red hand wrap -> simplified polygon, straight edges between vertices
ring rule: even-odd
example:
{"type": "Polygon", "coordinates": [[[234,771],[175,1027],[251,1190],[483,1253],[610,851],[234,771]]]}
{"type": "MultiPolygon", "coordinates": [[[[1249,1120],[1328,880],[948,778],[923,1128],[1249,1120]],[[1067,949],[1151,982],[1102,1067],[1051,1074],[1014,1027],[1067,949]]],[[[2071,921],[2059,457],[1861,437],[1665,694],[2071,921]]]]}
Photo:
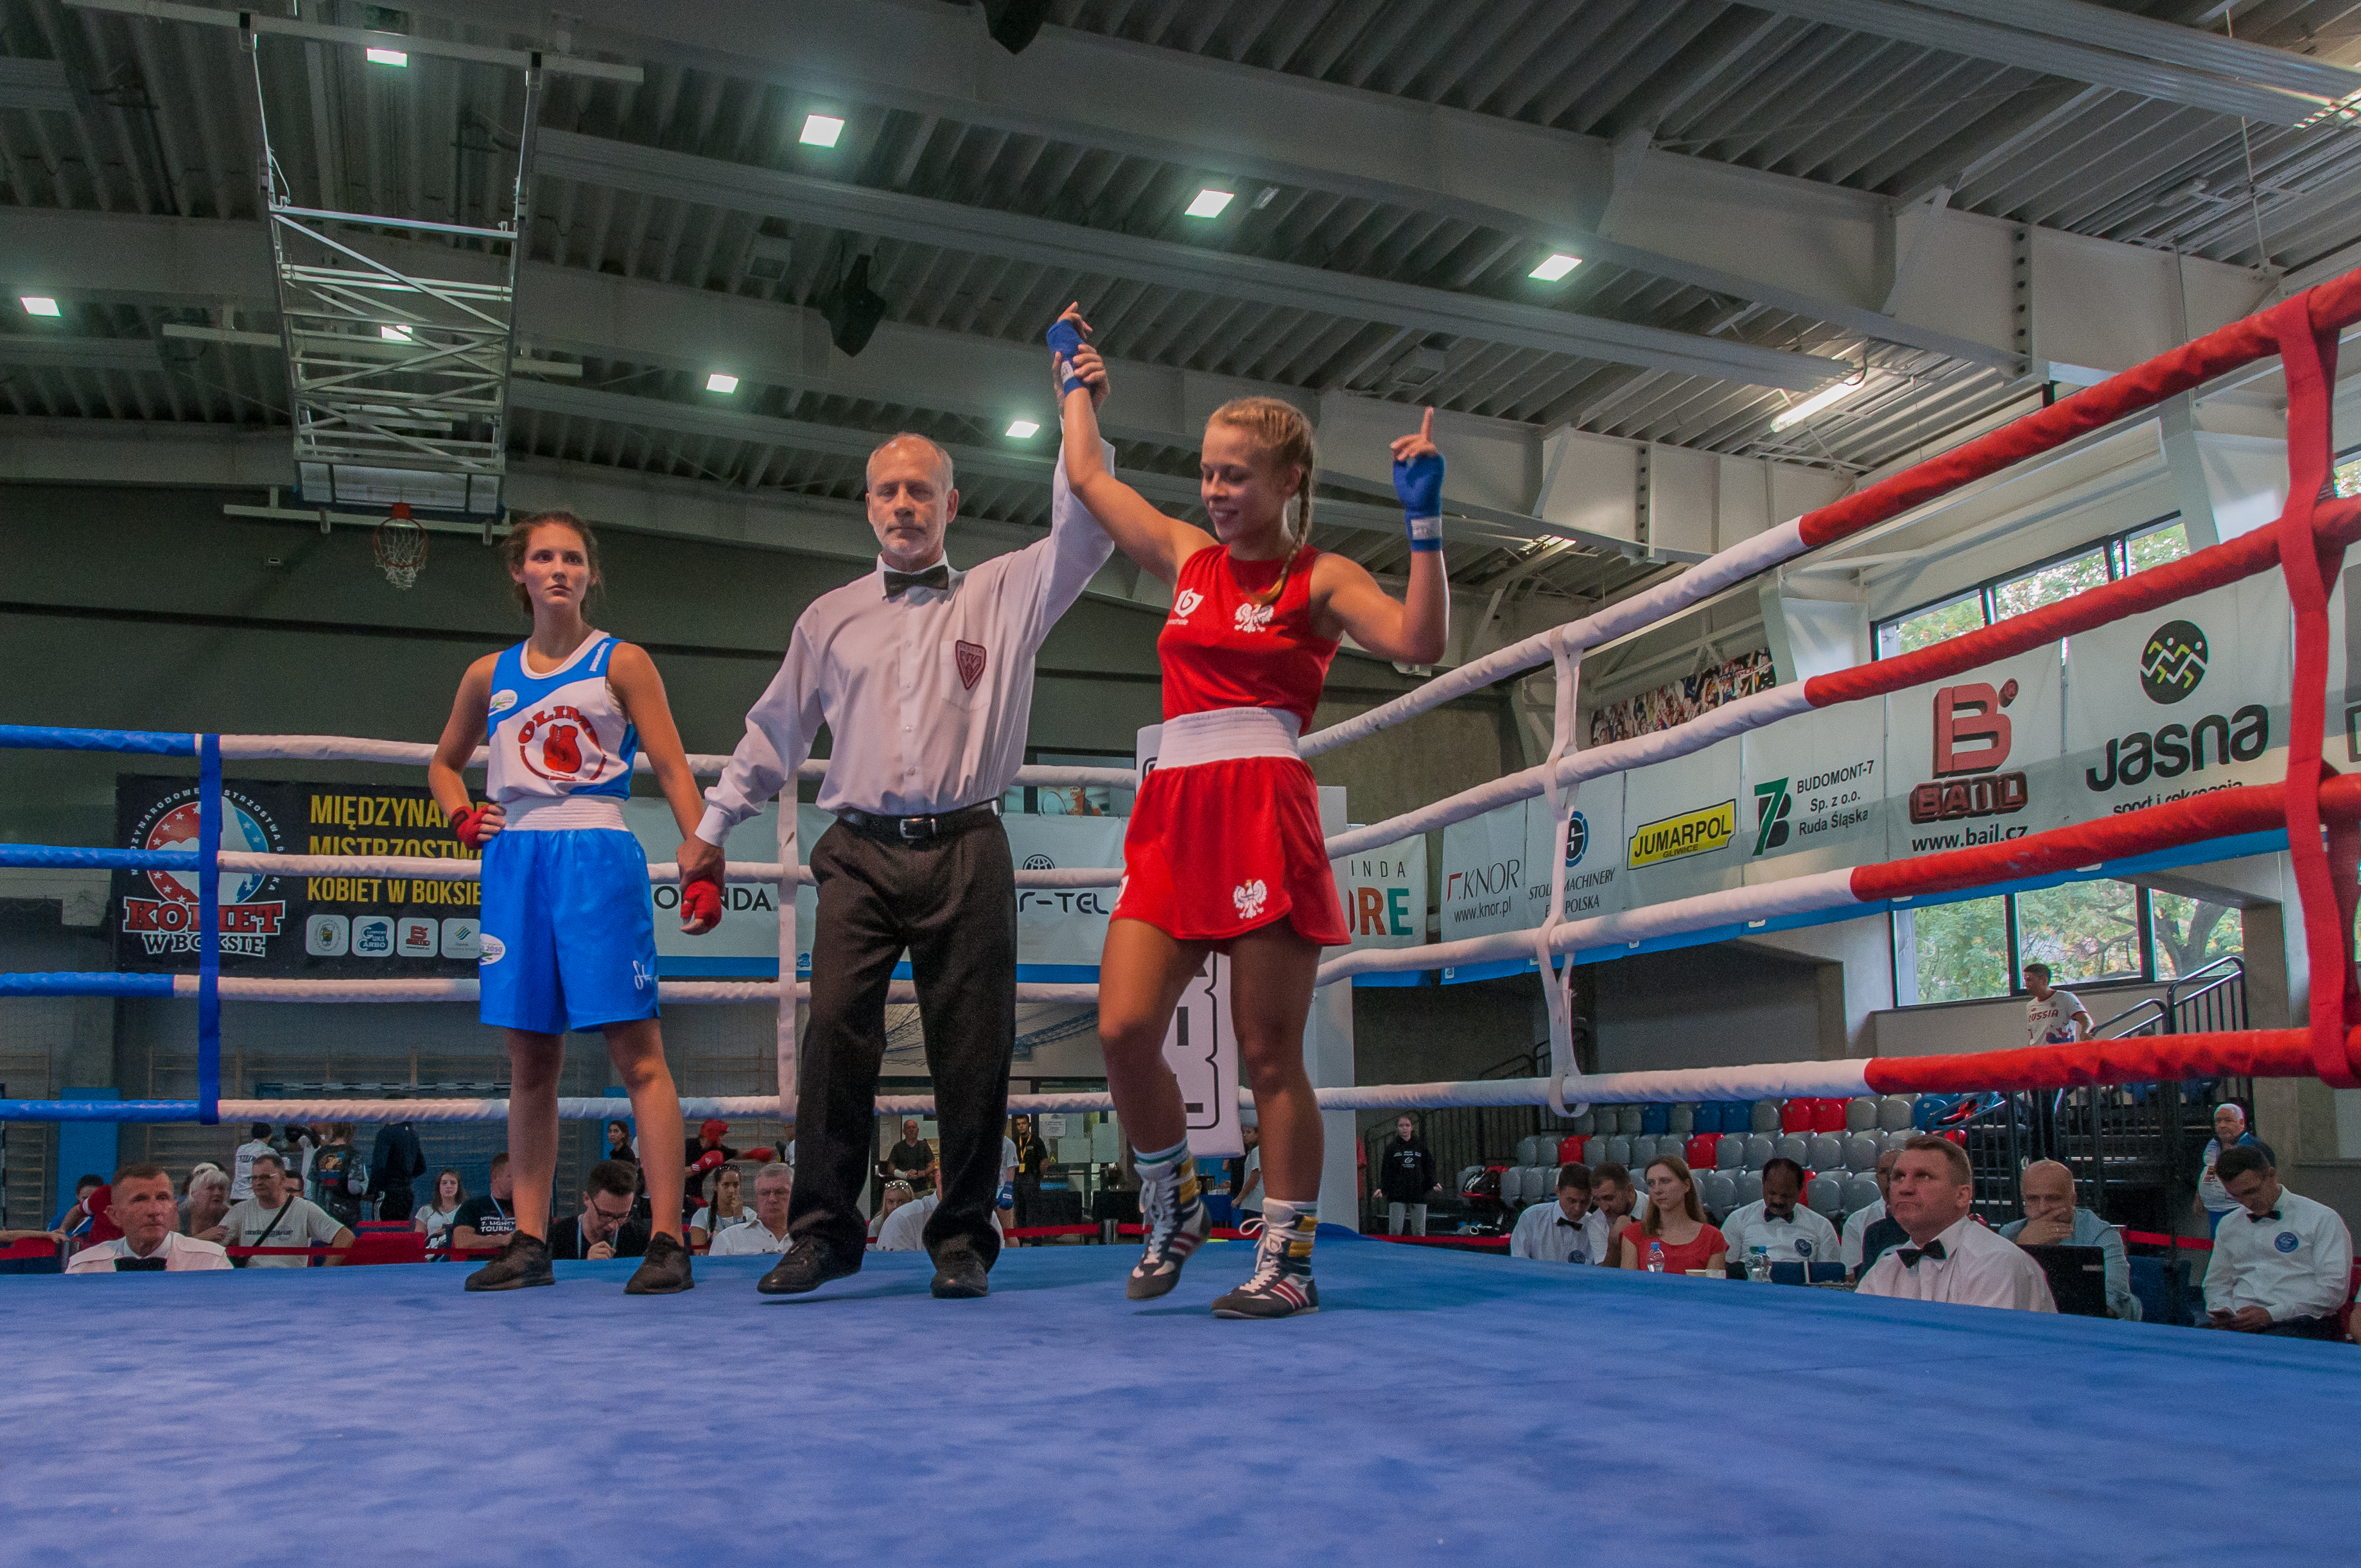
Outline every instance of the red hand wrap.
{"type": "Polygon", "coordinates": [[[482,849],[481,823],[487,808],[478,806],[463,811],[451,823],[456,837],[467,847],[478,850],[482,849]]]}
{"type": "Polygon", "coordinates": [[[699,880],[682,884],[680,908],[684,922],[690,924],[701,924],[708,927],[719,925],[724,908],[719,883],[712,881],[699,880]]]}

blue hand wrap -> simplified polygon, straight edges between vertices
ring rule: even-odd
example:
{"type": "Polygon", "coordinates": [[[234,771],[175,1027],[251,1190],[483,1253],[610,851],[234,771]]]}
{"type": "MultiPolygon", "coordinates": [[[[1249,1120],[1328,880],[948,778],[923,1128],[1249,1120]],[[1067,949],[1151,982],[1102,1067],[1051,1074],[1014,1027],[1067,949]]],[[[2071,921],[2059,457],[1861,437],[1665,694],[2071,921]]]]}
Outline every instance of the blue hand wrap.
{"type": "Polygon", "coordinates": [[[1429,454],[1406,462],[1395,461],[1392,471],[1394,487],[1403,506],[1411,545],[1413,551],[1439,551],[1442,546],[1440,511],[1445,463],[1439,454],[1429,454]]]}
{"type": "Polygon", "coordinates": [[[1081,333],[1071,323],[1061,318],[1047,331],[1046,339],[1054,353],[1066,362],[1067,369],[1060,389],[1060,396],[1084,388],[1086,383],[1072,368],[1074,359],[1084,342],[1081,333]]]}

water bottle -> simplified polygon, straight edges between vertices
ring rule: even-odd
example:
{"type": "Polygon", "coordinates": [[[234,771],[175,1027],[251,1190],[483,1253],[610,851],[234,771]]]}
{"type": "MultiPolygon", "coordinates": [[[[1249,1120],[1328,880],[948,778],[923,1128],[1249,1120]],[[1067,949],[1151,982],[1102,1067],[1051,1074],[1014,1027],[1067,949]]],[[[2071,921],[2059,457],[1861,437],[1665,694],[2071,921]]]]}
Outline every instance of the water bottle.
{"type": "Polygon", "coordinates": [[[1771,1263],[1767,1246],[1757,1245],[1751,1248],[1746,1263],[1746,1270],[1749,1280],[1754,1282],[1768,1282],[1771,1277],[1771,1263]]]}
{"type": "Polygon", "coordinates": [[[1666,1269],[1664,1249],[1661,1242],[1652,1241],[1649,1246],[1646,1261],[1646,1272],[1661,1274],[1666,1269]]]}

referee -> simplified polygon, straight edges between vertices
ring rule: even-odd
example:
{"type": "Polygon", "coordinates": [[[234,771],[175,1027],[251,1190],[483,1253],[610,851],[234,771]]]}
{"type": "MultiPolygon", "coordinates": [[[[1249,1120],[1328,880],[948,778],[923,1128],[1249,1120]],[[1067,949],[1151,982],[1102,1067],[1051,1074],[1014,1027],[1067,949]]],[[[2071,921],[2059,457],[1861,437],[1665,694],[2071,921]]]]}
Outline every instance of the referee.
{"type": "Polygon", "coordinates": [[[727,834],[778,794],[782,810],[795,809],[794,773],[825,723],[834,745],[817,805],[838,818],[810,850],[818,898],[809,1021],[798,1053],[796,1168],[786,1256],[758,1283],[763,1294],[803,1293],[861,1268],[867,1231],[856,1203],[868,1172],[890,974],[906,948],[911,956],[940,1130],[939,1201],[925,1225],[936,1298],[982,1298],[1001,1242],[993,1223],[1015,1030],[1016,902],[1012,857],[996,810],[1023,760],[1035,656],[1050,628],[1109,558],[1113,543],[1070,493],[1059,465],[1049,538],[961,572],[947,562],[943,539],[959,503],[950,455],[923,435],[891,437],[869,455],[865,508],[882,550],[874,572],[814,600],[796,624],[783,667],[748,716],[746,732],[679,855],[682,883],[721,880],[727,834]]]}

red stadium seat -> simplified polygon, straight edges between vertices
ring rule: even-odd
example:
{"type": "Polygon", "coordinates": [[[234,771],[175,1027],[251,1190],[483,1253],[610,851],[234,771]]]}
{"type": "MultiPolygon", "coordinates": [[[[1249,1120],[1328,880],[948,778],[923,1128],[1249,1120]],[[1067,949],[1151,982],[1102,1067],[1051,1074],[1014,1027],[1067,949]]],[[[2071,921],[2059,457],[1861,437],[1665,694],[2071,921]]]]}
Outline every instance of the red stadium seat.
{"type": "Polygon", "coordinates": [[[1830,1099],[1823,1098],[1811,1102],[1814,1107],[1811,1130],[1816,1133],[1843,1133],[1846,1129],[1846,1116],[1847,1102],[1842,1099],[1830,1099]]]}
{"type": "Polygon", "coordinates": [[[1780,1131],[1784,1133],[1807,1133],[1812,1131],[1813,1108],[1816,1102],[1808,1099],[1798,1098],[1787,1100],[1782,1106],[1780,1116],[1780,1131]]]}
{"type": "Polygon", "coordinates": [[[1686,1141],[1684,1159],[1693,1171],[1715,1169],[1716,1166],[1719,1135],[1712,1134],[1699,1134],[1686,1141]]]}
{"type": "Polygon", "coordinates": [[[1560,1140],[1558,1147],[1558,1159],[1561,1166],[1581,1162],[1587,1138],[1580,1135],[1569,1135],[1560,1140]]]}

